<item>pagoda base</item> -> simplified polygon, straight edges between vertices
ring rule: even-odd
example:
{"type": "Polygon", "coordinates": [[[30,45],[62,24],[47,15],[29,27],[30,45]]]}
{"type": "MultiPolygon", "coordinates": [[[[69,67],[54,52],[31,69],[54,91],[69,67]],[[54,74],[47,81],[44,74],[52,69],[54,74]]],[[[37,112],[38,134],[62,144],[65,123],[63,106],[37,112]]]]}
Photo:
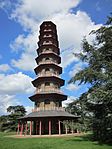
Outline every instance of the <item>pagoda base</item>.
{"type": "Polygon", "coordinates": [[[78,119],[78,117],[67,112],[63,111],[40,111],[38,112],[33,112],[28,115],[25,116],[19,119],[17,134],[23,135],[45,135],[60,134],[58,135],[64,134],[73,133],[77,131],[76,129],[74,130],[73,128],[75,127],[71,127],[67,124],[65,124],[66,121],[72,123],[77,121],[78,119]]]}

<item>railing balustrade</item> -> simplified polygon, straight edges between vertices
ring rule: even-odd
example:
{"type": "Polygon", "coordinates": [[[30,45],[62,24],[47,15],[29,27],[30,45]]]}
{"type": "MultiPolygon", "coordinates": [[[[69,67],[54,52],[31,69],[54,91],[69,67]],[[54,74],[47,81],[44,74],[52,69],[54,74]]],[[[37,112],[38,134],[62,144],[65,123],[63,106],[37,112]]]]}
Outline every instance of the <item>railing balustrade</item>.
{"type": "Polygon", "coordinates": [[[61,90],[53,88],[45,88],[41,89],[36,89],[35,93],[59,93],[63,94],[63,92],[61,90]]]}
{"type": "Polygon", "coordinates": [[[57,64],[57,62],[53,61],[42,61],[38,63],[41,64],[49,64],[54,63],[52,64],[57,64]]]}
{"type": "Polygon", "coordinates": [[[59,74],[49,73],[42,73],[38,74],[38,77],[42,77],[49,76],[47,77],[51,76],[55,76],[59,78],[60,78],[59,74]]]}
{"type": "Polygon", "coordinates": [[[58,111],[65,111],[65,108],[61,107],[40,107],[32,109],[32,112],[45,111],[49,111],[47,110],[51,111],[49,110],[58,111]]]}

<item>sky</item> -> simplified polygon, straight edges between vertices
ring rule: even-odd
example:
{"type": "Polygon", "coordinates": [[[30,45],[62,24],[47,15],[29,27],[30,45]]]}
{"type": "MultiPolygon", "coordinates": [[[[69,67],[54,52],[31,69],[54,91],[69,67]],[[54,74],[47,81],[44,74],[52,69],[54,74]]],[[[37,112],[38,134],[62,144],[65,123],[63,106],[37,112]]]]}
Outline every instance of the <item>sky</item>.
{"type": "Polygon", "coordinates": [[[52,21],[56,24],[61,55],[62,60],[61,65],[63,69],[63,73],[61,76],[65,81],[65,85],[61,89],[68,97],[67,101],[63,103],[64,106],[68,103],[74,100],[80,96],[80,95],[88,90],[89,85],[83,85],[79,86],[77,82],[74,84],[69,84],[67,83],[75,74],[86,66],[86,64],[82,63],[79,59],[74,56],[73,53],[79,53],[82,49],[81,45],[83,37],[86,35],[88,42],[92,43],[94,37],[89,35],[90,31],[97,29],[106,23],[107,16],[112,12],[112,0],[50,0],[0,0],[0,115],[7,114],[6,110],[8,106],[23,105],[28,112],[32,112],[33,104],[28,97],[34,94],[35,90],[31,82],[33,80],[36,78],[36,74],[34,73],[34,69],[36,66],[35,58],[37,57],[36,50],[38,47],[37,45],[39,33],[39,28],[40,24],[44,21],[52,21]]]}

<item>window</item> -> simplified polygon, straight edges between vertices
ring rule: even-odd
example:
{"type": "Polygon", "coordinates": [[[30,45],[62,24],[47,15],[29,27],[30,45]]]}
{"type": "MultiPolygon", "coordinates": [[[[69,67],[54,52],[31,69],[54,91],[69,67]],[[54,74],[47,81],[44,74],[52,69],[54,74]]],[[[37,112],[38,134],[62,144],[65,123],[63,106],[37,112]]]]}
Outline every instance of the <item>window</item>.
{"type": "Polygon", "coordinates": [[[45,82],[45,86],[50,86],[50,82],[45,82]]]}
{"type": "Polygon", "coordinates": [[[59,102],[55,102],[56,107],[59,107],[59,102]]]}
{"type": "Polygon", "coordinates": [[[49,61],[51,59],[47,57],[46,59],[45,57],[45,61],[49,61]]]}
{"type": "Polygon", "coordinates": [[[46,99],[45,102],[45,104],[50,104],[50,100],[48,99],[46,99]]]}
{"type": "Polygon", "coordinates": [[[41,85],[39,83],[37,87],[40,88],[41,88],[41,85]]]}
{"type": "Polygon", "coordinates": [[[49,48],[46,48],[46,51],[49,51],[49,48]]]}
{"type": "Polygon", "coordinates": [[[51,69],[47,68],[46,67],[45,72],[49,72],[50,70],[51,69]]]}
{"type": "Polygon", "coordinates": [[[56,82],[54,85],[56,90],[57,88],[58,90],[59,86],[56,82]]]}
{"type": "Polygon", "coordinates": [[[46,51],[52,51],[52,49],[50,48],[46,48],[46,51]]]}

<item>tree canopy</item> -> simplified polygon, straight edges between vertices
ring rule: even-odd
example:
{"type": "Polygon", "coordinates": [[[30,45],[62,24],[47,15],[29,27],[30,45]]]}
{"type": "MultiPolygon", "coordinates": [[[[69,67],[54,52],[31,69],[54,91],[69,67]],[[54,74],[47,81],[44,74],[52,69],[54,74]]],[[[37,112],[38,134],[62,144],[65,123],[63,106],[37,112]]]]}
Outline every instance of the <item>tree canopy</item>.
{"type": "Polygon", "coordinates": [[[86,83],[91,84],[90,87],[87,92],[80,96],[80,102],[85,100],[85,104],[89,112],[92,112],[93,116],[92,120],[92,124],[93,134],[95,139],[104,142],[112,142],[112,17],[108,17],[108,20],[106,24],[102,26],[97,30],[93,31],[89,34],[94,34],[96,38],[95,39],[93,43],[91,45],[84,37],[82,44],[82,52],[78,54],[75,54],[75,56],[79,57],[80,60],[87,63],[87,66],[74,75],[74,76],[69,82],[69,83],[79,81],[79,86],[83,83],[88,84],[86,83]]]}
{"type": "Polygon", "coordinates": [[[25,110],[24,106],[19,105],[15,106],[10,106],[7,108],[7,112],[11,113],[8,115],[4,115],[0,117],[0,131],[15,131],[17,128],[17,121],[19,120],[16,120],[20,117],[24,116],[26,114],[26,110],[25,110]]]}

